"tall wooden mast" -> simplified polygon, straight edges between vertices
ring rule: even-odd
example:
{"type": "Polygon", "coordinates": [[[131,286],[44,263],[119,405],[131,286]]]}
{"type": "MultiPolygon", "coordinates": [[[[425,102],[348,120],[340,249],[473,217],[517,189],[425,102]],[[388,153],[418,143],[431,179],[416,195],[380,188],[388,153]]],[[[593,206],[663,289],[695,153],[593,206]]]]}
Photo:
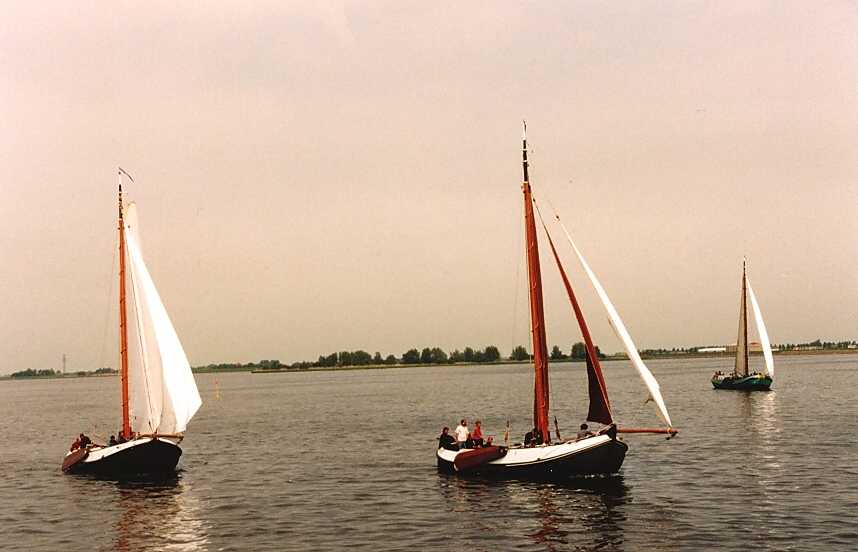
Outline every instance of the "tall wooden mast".
{"type": "Polygon", "coordinates": [[[119,254],[119,300],[120,322],[120,368],[121,390],[122,420],[122,434],[125,439],[131,439],[131,431],[129,413],[128,361],[127,314],[126,302],[125,251],[125,241],[122,194],[122,170],[120,167],[119,172],[118,203],[119,254]]]}
{"type": "Polygon", "coordinates": [[[525,217],[526,253],[527,257],[532,338],[535,376],[534,385],[534,403],[533,424],[541,433],[545,442],[550,442],[550,434],[548,417],[549,405],[549,388],[547,343],[545,329],[541,275],[538,246],[531,187],[529,183],[526,136],[526,124],[523,122],[523,148],[522,152],[523,174],[522,190],[524,195],[525,217]]]}
{"type": "Polygon", "coordinates": [[[743,258],[743,269],[741,293],[740,304],[740,311],[739,330],[737,340],[737,345],[735,367],[735,373],[747,376],[749,372],[748,351],[747,310],[746,262],[743,258]]]}

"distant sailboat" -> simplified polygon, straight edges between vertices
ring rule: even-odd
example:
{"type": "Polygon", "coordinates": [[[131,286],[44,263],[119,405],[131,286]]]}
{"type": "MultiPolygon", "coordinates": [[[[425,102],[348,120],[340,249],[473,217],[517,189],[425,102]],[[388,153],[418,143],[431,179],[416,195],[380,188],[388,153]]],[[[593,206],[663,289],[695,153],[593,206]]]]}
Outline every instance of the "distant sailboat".
{"type": "Polygon", "coordinates": [[[553,442],[549,425],[549,369],[543,303],[542,284],[535,216],[540,215],[533,198],[528,172],[526,135],[523,139],[523,190],[525,209],[525,231],[535,378],[532,436],[536,436],[537,446],[488,446],[480,448],[451,450],[442,446],[436,451],[438,470],[466,474],[516,478],[561,479],[576,476],[617,473],[623,463],[628,445],[616,437],[618,433],[645,432],[675,434],[657,382],[640,358],[620,318],[594,274],[567,232],[567,236],[606,308],[613,324],[627,347],[632,346],[630,357],[649,390],[649,398],[653,399],[668,427],[663,429],[642,429],[618,428],[614,420],[601,367],[584,317],[546,226],[542,224],[585,343],[589,398],[588,420],[603,424],[603,429],[579,439],[561,439],[556,419],[553,442]]]}
{"type": "Polygon", "coordinates": [[[769,390],[772,384],[774,370],[771,346],[760,308],[747,275],[745,262],[743,260],[743,271],[740,304],[739,325],[734,370],[732,374],[715,373],[711,381],[714,389],[745,390],[769,390]],[[765,361],[766,373],[755,372],[749,372],[749,357],[748,334],[747,307],[748,297],[750,300],[765,361]]]}
{"type": "Polygon", "coordinates": [[[124,207],[122,197],[122,176],[125,171],[119,171],[119,254],[120,368],[122,428],[119,434],[119,443],[102,445],[92,444],[68,452],[62,464],[63,471],[71,473],[93,473],[111,475],[169,472],[175,469],[182,452],[179,446],[188,423],[202,404],[188,360],[143,259],[135,204],[124,207]],[[126,297],[126,256],[129,267],[132,292],[131,319],[132,331],[129,338],[129,321],[126,297]]]}

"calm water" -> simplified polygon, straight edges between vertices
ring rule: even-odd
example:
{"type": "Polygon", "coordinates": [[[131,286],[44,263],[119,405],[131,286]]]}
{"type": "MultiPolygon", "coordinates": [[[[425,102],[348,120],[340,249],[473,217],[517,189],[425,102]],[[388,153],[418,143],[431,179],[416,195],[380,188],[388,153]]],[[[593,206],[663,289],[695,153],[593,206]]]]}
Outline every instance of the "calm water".
{"type": "MultiPolygon", "coordinates": [[[[5,445],[0,450],[0,548],[7,550],[322,550],[345,548],[371,550],[670,550],[858,550],[858,405],[858,356],[776,357],[775,390],[769,393],[713,392],[707,378],[716,369],[730,369],[729,359],[653,361],[649,364],[659,379],[679,436],[669,442],[661,436],[626,436],[630,450],[620,476],[561,485],[469,481],[435,472],[434,440],[442,424],[452,425],[460,417],[481,417],[489,433],[500,433],[508,417],[518,440],[529,426],[531,374],[525,366],[426,368],[257,375],[246,373],[197,376],[204,403],[184,443],[183,470],[172,481],[115,483],[60,474],[60,459],[75,433],[88,428],[104,437],[117,427],[117,378],[0,382],[0,429],[5,445]]],[[[628,363],[605,363],[609,393],[618,419],[626,425],[656,425],[655,409],[643,403],[642,385],[628,363]]],[[[552,375],[552,404],[563,429],[572,434],[586,411],[582,365],[558,365],[552,375]]]]}

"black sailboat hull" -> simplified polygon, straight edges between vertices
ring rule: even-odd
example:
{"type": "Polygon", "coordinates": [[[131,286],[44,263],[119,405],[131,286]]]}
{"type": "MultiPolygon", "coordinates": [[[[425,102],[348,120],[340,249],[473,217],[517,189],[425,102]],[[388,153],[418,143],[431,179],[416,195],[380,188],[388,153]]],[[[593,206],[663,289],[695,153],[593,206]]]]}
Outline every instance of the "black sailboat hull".
{"type": "Polygon", "coordinates": [[[502,459],[486,463],[464,471],[457,470],[453,462],[442,457],[440,449],[438,455],[438,470],[447,473],[456,473],[460,475],[507,479],[544,480],[558,480],[595,475],[607,475],[617,473],[622,465],[628,448],[627,444],[614,438],[597,445],[546,459],[515,462],[516,451],[526,451],[535,449],[509,449],[502,459]]]}
{"type": "Polygon", "coordinates": [[[722,377],[718,376],[712,378],[711,382],[714,388],[720,390],[734,390],[757,391],[769,391],[773,381],[770,376],[762,374],[751,374],[747,376],[726,376],[722,377]]]}
{"type": "Polygon", "coordinates": [[[86,455],[77,454],[77,458],[71,458],[76,453],[70,453],[63,465],[63,471],[72,474],[91,474],[105,476],[122,476],[142,474],[164,474],[174,472],[182,453],[181,448],[173,442],[160,438],[156,438],[137,444],[133,442],[118,446],[91,449],[86,455]]]}

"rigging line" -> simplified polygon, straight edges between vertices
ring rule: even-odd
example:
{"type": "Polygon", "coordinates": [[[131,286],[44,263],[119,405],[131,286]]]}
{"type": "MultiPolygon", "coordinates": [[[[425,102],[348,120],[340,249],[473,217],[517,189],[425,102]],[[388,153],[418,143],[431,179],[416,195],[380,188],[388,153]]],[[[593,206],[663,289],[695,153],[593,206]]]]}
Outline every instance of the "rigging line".
{"type": "MultiPolygon", "coordinates": [[[[516,346],[516,329],[519,294],[520,282],[520,275],[522,260],[520,256],[520,251],[525,250],[526,254],[526,249],[523,245],[523,234],[520,238],[520,248],[515,256],[516,276],[515,275],[514,297],[511,330],[511,344],[510,348],[511,354],[516,346]]],[[[523,206],[522,209],[522,215],[519,219],[520,221],[523,217],[523,206]]]]}
{"type": "Polygon", "coordinates": [[[103,366],[107,366],[105,356],[106,345],[108,334],[112,302],[113,287],[113,281],[114,269],[116,264],[118,247],[118,240],[112,249],[112,258],[108,280],[108,298],[106,304],[106,308],[103,337],[101,345],[100,355],[98,359],[100,364],[99,368],[103,366]]]}

